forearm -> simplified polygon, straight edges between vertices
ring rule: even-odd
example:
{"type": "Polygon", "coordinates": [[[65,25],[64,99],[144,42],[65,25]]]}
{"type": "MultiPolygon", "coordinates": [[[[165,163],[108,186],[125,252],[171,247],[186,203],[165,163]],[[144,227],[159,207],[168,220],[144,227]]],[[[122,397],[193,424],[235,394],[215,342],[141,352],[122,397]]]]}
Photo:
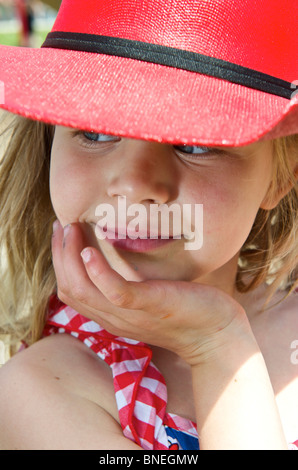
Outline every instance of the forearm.
{"type": "Polygon", "coordinates": [[[223,450],[227,449],[242,450],[256,450],[260,449],[273,450],[287,449],[287,444],[285,439],[270,380],[263,357],[252,334],[244,340],[236,334],[227,347],[220,349],[207,360],[192,366],[193,384],[200,446],[201,450],[223,450]]]}

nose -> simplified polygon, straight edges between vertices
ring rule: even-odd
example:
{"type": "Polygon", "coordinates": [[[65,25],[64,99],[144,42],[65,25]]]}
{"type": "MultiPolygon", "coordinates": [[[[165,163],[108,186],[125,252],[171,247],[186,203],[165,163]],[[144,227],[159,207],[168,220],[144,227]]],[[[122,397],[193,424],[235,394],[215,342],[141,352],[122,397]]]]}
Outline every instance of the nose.
{"type": "Polygon", "coordinates": [[[114,162],[108,184],[107,193],[109,197],[125,196],[130,203],[151,203],[164,204],[170,201],[174,196],[175,180],[173,163],[173,159],[170,146],[157,143],[127,139],[122,141],[119,156],[114,162]]]}

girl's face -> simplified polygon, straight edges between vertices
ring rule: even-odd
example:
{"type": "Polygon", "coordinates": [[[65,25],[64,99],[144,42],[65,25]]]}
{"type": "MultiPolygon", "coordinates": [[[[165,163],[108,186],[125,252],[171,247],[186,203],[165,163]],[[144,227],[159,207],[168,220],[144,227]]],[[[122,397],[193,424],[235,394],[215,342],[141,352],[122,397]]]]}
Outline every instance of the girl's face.
{"type": "MultiPolygon", "coordinates": [[[[86,239],[86,246],[94,246],[101,250],[113,268],[128,280],[163,279],[194,281],[211,284],[233,294],[239,251],[249,234],[259,208],[265,206],[265,198],[270,185],[272,169],[272,151],[270,142],[264,142],[236,148],[177,147],[151,142],[117,138],[100,134],[85,133],[71,128],[56,127],[51,158],[50,188],[53,207],[58,218],[63,226],[75,222],[81,222],[86,239]],[[150,240],[150,207],[158,208],[161,203],[167,206],[178,205],[182,219],[186,214],[186,206],[194,208],[196,203],[203,206],[203,244],[199,249],[187,249],[191,241],[184,238],[183,223],[175,227],[170,222],[169,227],[162,226],[161,221],[153,230],[160,240],[150,240]],[[147,240],[131,241],[131,232],[127,232],[127,240],[119,240],[126,228],[137,221],[141,224],[136,229],[147,226],[147,240]],[[99,228],[108,220],[109,235],[112,240],[98,238],[99,228]],[[141,204],[144,211],[118,214],[118,207],[133,209],[132,204],[141,204]],[[115,227],[111,227],[111,220],[98,211],[99,206],[115,214],[115,227]],[[161,240],[161,235],[181,236],[177,239],[161,240]],[[116,229],[116,241],[112,229],[116,229]]],[[[202,230],[201,224],[191,212],[192,229],[202,230]]]]}

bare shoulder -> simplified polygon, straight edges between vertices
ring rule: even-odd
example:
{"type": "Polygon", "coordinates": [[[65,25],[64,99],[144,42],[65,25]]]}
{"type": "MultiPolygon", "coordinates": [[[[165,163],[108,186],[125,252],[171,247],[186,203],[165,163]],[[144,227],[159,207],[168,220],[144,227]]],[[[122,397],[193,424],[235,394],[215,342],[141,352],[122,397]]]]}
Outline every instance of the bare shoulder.
{"type": "Polygon", "coordinates": [[[273,300],[272,305],[264,314],[264,321],[267,327],[272,333],[272,337],[276,344],[281,346],[281,347],[285,353],[292,349],[293,343],[298,340],[298,293],[294,292],[287,296],[280,291],[273,300]]]}
{"type": "Polygon", "coordinates": [[[268,293],[268,287],[263,285],[252,291],[244,294],[239,294],[238,299],[246,311],[253,331],[266,363],[267,368],[274,392],[287,439],[290,443],[298,440],[298,293],[293,292],[289,295],[285,292],[279,291],[273,296],[267,308],[263,309],[268,293]]]}
{"type": "Polygon", "coordinates": [[[297,370],[293,366],[292,356],[294,346],[298,338],[298,293],[293,293],[287,296],[284,292],[278,292],[272,299],[268,307],[264,311],[262,308],[264,297],[264,290],[260,290],[254,294],[253,308],[249,313],[252,328],[269,368],[274,376],[275,380],[286,375],[288,380],[293,379],[297,377],[297,370]]]}
{"type": "Polygon", "coordinates": [[[270,357],[272,380],[275,392],[276,399],[284,426],[285,432],[289,442],[293,442],[298,440],[298,294],[294,293],[276,305],[274,313],[274,332],[270,357]],[[273,340],[277,344],[274,350],[273,340]]]}
{"type": "Polygon", "coordinates": [[[286,297],[283,292],[278,292],[271,303],[273,305],[267,310],[258,314],[254,317],[253,328],[266,362],[280,414],[288,441],[294,441],[298,439],[298,293],[293,293],[286,297]]]}
{"type": "Polygon", "coordinates": [[[59,334],[43,339],[25,350],[17,354],[0,369],[0,386],[1,390],[0,411],[0,449],[137,449],[136,445],[124,437],[118,419],[118,415],[111,372],[108,366],[81,342],[69,335],[59,334]]]}
{"type": "Polygon", "coordinates": [[[281,346],[285,352],[289,350],[289,345],[294,341],[298,339],[298,292],[294,292],[288,295],[285,292],[279,291],[272,297],[267,307],[264,308],[268,288],[261,286],[258,289],[240,296],[238,299],[246,311],[253,330],[260,344],[264,349],[264,353],[267,352],[267,348],[272,351],[273,344],[278,347],[281,346]]]}

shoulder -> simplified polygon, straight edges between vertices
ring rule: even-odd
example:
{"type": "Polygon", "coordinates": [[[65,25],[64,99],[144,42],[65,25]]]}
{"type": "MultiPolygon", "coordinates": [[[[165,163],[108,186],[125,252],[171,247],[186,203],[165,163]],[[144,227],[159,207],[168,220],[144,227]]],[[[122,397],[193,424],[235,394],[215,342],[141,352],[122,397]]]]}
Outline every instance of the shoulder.
{"type": "MultiPolygon", "coordinates": [[[[10,387],[18,388],[23,387],[27,379],[38,382],[47,381],[65,389],[71,389],[73,392],[85,397],[99,405],[105,395],[105,391],[111,392],[113,388],[112,375],[109,366],[103,361],[80,341],[68,334],[57,334],[45,338],[39,341],[28,348],[14,355],[0,371],[0,381],[3,374],[9,379],[10,387]]],[[[109,411],[114,415],[114,411],[110,405],[112,402],[107,405],[109,411]]]]}
{"type": "Polygon", "coordinates": [[[278,292],[272,302],[272,306],[268,308],[268,310],[264,312],[264,317],[266,316],[268,325],[272,322],[272,330],[275,334],[275,339],[279,338],[279,341],[286,347],[290,348],[293,342],[298,339],[298,295],[297,291],[287,296],[284,292],[278,292]]]}
{"type": "Polygon", "coordinates": [[[252,327],[257,336],[261,339],[270,341],[271,336],[276,340],[275,332],[277,332],[279,340],[287,341],[297,335],[298,325],[298,291],[288,294],[284,291],[279,291],[274,294],[268,304],[266,304],[266,299],[268,295],[268,287],[263,285],[252,291],[238,296],[238,300],[242,305],[246,311],[252,327]]]}
{"type": "Polygon", "coordinates": [[[287,372],[289,378],[297,378],[297,370],[292,367],[291,356],[293,351],[293,347],[298,339],[298,296],[295,292],[289,295],[283,292],[278,292],[272,299],[266,310],[257,309],[252,316],[251,324],[262,351],[268,363],[277,374],[280,377],[287,372]]]}
{"type": "Polygon", "coordinates": [[[270,378],[283,425],[288,442],[295,442],[298,438],[298,319],[298,293],[294,292],[289,295],[285,292],[281,291],[276,292],[267,306],[263,309],[268,293],[268,287],[263,285],[248,293],[239,295],[238,299],[246,311],[254,334],[264,358],[270,378]]]}
{"type": "Polygon", "coordinates": [[[256,336],[265,359],[282,421],[284,426],[285,432],[289,442],[295,442],[298,438],[298,297],[297,293],[293,293],[287,297],[280,291],[271,302],[272,307],[257,315],[254,326],[256,336]]]}
{"type": "Polygon", "coordinates": [[[126,449],[133,448],[134,444],[124,438],[119,422],[112,377],[110,369],[107,365],[82,343],[69,335],[61,334],[45,338],[17,354],[0,369],[0,386],[1,390],[0,411],[0,448],[5,449],[93,449],[116,448],[126,449]]]}
{"type": "MultiPolygon", "coordinates": [[[[298,440],[298,293],[293,293],[276,307],[275,315],[276,315],[274,336],[277,347],[271,356],[277,367],[271,366],[274,373],[274,386],[277,402],[282,420],[284,424],[285,431],[288,438],[288,442],[293,442],[298,440]]],[[[275,345],[272,344],[272,350],[275,345]]]]}

